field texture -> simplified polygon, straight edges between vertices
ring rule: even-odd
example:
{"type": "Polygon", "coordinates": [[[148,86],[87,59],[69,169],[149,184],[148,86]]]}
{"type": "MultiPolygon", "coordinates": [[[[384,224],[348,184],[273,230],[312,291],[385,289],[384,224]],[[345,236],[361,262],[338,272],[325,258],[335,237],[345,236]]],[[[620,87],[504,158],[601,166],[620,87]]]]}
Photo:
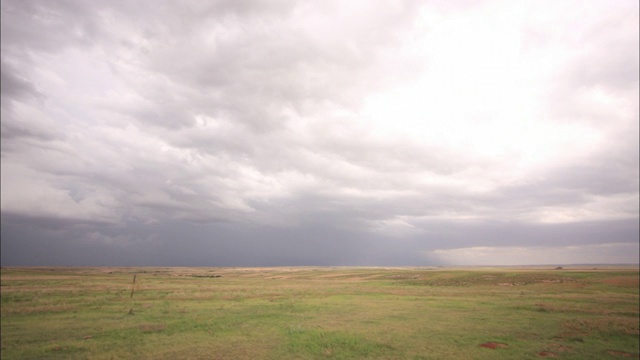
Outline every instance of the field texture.
{"type": "Polygon", "coordinates": [[[2,268],[1,273],[1,359],[396,359],[533,359],[544,358],[579,359],[638,358],[640,328],[639,319],[639,273],[637,268],[493,269],[393,268],[2,268]]]}

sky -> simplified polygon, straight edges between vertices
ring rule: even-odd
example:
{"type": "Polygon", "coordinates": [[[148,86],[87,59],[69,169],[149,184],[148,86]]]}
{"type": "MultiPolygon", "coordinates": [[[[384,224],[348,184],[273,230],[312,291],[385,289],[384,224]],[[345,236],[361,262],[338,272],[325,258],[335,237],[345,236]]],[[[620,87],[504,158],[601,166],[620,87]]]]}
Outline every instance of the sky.
{"type": "Polygon", "coordinates": [[[413,266],[639,263],[639,5],[637,0],[595,1],[391,1],[183,0],[177,1],[1,0],[1,265],[172,266],[413,266]]]}

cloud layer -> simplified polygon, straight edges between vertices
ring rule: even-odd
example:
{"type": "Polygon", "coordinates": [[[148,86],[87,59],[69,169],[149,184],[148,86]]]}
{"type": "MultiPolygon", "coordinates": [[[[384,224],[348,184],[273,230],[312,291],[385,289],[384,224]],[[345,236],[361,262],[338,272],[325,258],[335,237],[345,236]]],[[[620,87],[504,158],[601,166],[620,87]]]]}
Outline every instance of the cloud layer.
{"type": "Polygon", "coordinates": [[[492,257],[479,257],[478,263],[521,263],[527,259],[507,254],[527,246],[533,262],[546,262],[545,258],[581,262],[576,256],[548,257],[552,245],[568,249],[581,246],[589,262],[598,262],[599,247],[612,245],[619,253],[600,257],[605,261],[630,262],[626,249],[638,244],[638,68],[638,3],[629,1],[610,3],[556,2],[489,2],[461,5],[411,1],[297,3],[239,1],[159,1],[152,4],[121,1],[6,1],[2,2],[2,262],[21,264],[67,263],[209,265],[395,264],[470,263],[466,250],[505,246],[492,257]]]}

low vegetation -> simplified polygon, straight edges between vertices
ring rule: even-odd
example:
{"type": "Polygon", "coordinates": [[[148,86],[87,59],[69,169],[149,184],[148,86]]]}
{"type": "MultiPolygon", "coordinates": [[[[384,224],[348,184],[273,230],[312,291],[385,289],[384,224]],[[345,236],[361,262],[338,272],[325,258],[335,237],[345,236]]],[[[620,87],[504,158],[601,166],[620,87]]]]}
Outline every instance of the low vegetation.
{"type": "Polygon", "coordinates": [[[1,268],[1,354],[3,359],[333,359],[535,359],[543,357],[566,359],[638,358],[640,329],[639,318],[639,272],[637,268],[478,268],[299,268],[1,268]]]}

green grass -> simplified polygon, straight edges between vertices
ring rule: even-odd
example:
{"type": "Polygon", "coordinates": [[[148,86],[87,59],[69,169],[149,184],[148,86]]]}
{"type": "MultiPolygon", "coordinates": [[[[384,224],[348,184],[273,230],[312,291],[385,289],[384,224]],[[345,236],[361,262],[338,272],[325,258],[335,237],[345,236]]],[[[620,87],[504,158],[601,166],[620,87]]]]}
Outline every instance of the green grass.
{"type": "Polygon", "coordinates": [[[540,269],[326,268],[2,268],[1,273],[1,350],[3,359],[395,359],[536,359],[544,356],[565,359],[639,358],[639,273],[637,268],[582,269],[572,268],[561,270],[540,269]],[[487,342],[505,344],[495,349],[480,347],[487,342]],[[132,278],[135,273],[136,283],[131,298],[132,278]]]}

